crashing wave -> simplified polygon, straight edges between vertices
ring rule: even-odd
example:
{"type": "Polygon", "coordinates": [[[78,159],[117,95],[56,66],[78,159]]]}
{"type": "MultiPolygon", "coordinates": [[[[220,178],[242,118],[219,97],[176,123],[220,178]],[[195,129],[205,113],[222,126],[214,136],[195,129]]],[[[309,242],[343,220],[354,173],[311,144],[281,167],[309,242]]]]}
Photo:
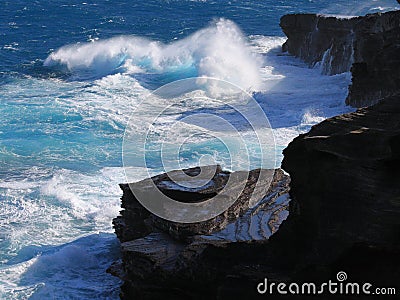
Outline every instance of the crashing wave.
{"type": "Polygon", "coordinates": [[[168,44],[150,40],[142,37],[130,36],[121,36],[89,43],[64,46],[49,55],[43,64],[48,67],[57,66],[66,68],[68,72],[72,73],[73,78],[80,80],[97,78],[116,73],[141,74],[156,74],[165,76],[164,81],[169,82],[179,79],[200,76],[212,77],[228,81],[237,85],[246,90],[255,90],[261,83],[259,71],[261,60],[250,48],[244,35],[234,22],[224,19],[219,19],[209,26],[194,33],[184,39],[168,44]]]}

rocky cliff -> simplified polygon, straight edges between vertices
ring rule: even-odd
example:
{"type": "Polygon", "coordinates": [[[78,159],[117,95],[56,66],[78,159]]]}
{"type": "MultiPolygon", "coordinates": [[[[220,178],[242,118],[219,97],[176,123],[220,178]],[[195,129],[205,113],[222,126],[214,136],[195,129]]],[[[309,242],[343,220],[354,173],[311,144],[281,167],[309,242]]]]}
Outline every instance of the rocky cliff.
{"type": "MultiPolygon", "coordinates": [[[[282,166],[291,175],[291,189],[290,194],[292,199],[289,217],[278,232],[275,242],[288,245],[289,241],[299,246],[295,252],[288,251],[288,257],[292,257],[296,264],[302,264],[311,269],[315,269],[315,274],[331,273],[341,268],[350,272],[353,279],[388,286],[398,284],[394,278],[400,278],[400,173],[400,95],[384,98],[377,105],[360,109],[355,112],[328,119],[313,127],[311,131],[294,139],[284,151],[284,158],[282,166]],[[302,236],[300,241],[296,236],[302,236]]],[[[304,270],[298,273],[304,275],[304,270]]]]}
{"type": "Polygon", "coordinates": [[[312,66],[319,65],[324,73],[330,75],[348,71],[352,71],[352,81],[346,103],[354,107],[362,107],[374,104],[384,97],[397,94],[400,90],[400,11],[392,11],[392,12],[372,14],[361,17],[339,17],[311,14],[295,14],[282,16],[280,24],[282,29],[288,38],[282,49],[302,59],[312,66]]]}

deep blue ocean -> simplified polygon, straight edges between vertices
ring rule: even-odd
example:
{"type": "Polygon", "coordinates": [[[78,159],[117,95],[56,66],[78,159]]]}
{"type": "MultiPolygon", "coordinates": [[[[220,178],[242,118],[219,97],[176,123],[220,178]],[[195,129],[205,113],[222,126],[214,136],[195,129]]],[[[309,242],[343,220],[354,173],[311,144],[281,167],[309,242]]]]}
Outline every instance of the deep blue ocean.
{"type": "MultiPolygon", "coordinates": [[[[121,282],[104,271],[119,255],[119,245],[112,228],[111,219],[119,214],[121,193],[117,183],[145,178],[149,170],[133,165],[132,176],[127,179],[123,170],[122,147],[124,132],[132,112],[151,91],[175,80],[199,76],[209,76],[232,82],[252,94],[268,117],[276,144],[275,152],[271,154],[278,167],[282,158],[281,152],[292,139],[323,119],[352,110],[343,104],[351,76],[347,73],[330,76],[322,75],[318,65],[310,68],[297,59],[280,52],[285,38],[279,27],[279,18],[287,13],[309,12],[349,16],[389,10],[399,5],[395,0],[357,0],[319,1],[315,0],[217,1],[206,0],[70,1],[62,0],[12,1],[0,0],[0,299],[117,299],[121,282]]],[[[224,166],[224,156],[200,137],[190,139],[190,147],[180,153],[183,166],[197,165],[202,154],[211,155],[224,166]]],[[[165,119],[165,129],[169,129],[170,121],[197,109],[219,110],[214,103],[197,103],[181,101],[174,114],[165,119]]],[[[163,168],[149,157],[150,174],[163,172],[163,168]]],[[[152,105],[143,108],[143,118],[153,110],[152,105]]]]}

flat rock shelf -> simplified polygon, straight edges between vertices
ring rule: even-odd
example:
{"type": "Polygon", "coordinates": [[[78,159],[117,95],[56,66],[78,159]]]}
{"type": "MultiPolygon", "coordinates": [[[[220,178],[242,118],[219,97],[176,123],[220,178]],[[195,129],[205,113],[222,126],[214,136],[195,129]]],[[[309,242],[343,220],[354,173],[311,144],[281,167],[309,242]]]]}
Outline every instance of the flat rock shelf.
{"type": "MultiPolygon", "coordinates": [[[[134,196],[132,189],[139,188],[144,190],[153,183],[166,195],[178,201],[191,203],[208,200],[223,190],[229,178],[237,173],[224,171],[218,166],[201,167],[215,169],[215,173],[210,182],[200,188],[190,189],[180,186],[171,180],[177,171],[161,174],[134,184],[120,184],[123,194],[121,215],[114,219],[114,227],[121,244],[122,260],[114,263],[108,271],[125,281],[121,289],[121,298],[128,299],[135,297],[142,299],[151,299],[155,297],[188,298],[196,298],[200,296],[215,295],[217,286],[213,276],[209,276],[210,269],[203,269],[203,254],[215,248],[225,248],[229,244],[239,244],[266,243],[271,235],[276,232],[282,222],[288,215],[289,196],[288,192],[289,178],[281,169],[272,170],[258,169],[243,173],[248,175],[243,189],[238,198],[226,211],[207,221],[195,223],[176,223],[161,218],[146,210],[134,196]],[[269,185],[267,181],[256,187],[262,171],[272,180],[269,185]],[[255,198],[257,203],[252,206],[250,200],[255,198]]],[[[200,167],[183,170],[186,174],[194,178],[200,171],[200,167]]],[[[220,260],[229,260],[229,254],[214,258],[220,260]]],[[[228,276],[230,274],[219,274],[218,277],[228,276]]]]}

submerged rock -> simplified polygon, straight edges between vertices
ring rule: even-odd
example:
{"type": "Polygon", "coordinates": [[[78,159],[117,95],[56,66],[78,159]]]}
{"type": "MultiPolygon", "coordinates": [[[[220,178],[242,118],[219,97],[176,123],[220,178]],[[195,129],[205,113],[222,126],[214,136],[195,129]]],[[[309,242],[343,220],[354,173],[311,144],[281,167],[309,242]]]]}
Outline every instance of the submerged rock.
{"type": "Polygon", "coordinates": [[[352,71],[352,81],[346,103],[354,107],[362,107],[374,104],[384,97],[400,93],[400,11],[391,11],[393,12],[371,14],[361,17],[347,17],[311,14],[295,14],[282,16],[280,24],[282,29],[289,39],[283,46],[283,50],[302,59],[311,66],[319,65],[324,73],[330,75],[352,71]]]}

